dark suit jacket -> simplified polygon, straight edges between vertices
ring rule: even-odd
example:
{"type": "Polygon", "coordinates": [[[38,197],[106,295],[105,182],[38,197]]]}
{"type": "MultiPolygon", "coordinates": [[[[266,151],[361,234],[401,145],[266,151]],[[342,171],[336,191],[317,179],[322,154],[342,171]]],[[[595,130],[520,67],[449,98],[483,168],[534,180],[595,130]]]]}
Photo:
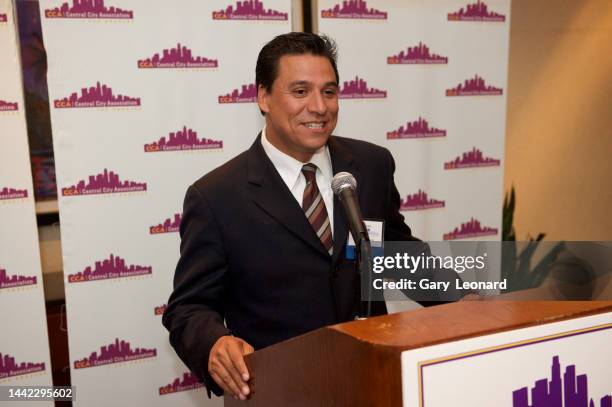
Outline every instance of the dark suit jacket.
{"type": "MultiPolygon", "coordinates": [[[[181,228],[181,253],[174,279],[174,289],[162,322],[170,332],[170,342],[185,364],[206,383],[208,390],[220,395],[221,391],[208,374],[208,356],[212,346],[219,337],[230,334],[247,340],[256,350],[324,326],[354,319],[361,309],[359,278],[353,261],[346,260],[344,250],[349,231],[341,201],[334,197],[334,242],[333,257],[327,253],[305,216],[303,211],[265,153],[258,137],[250,149],[209,173],[190,186],[186,194],[181,228]]],[[[385,240],[415,240],[399,211],[400,197],[394,183],[394,161],[388,150],[366,142],[332,136],[328,143],[334,173],[346,171],[354,175],[357,181],[358,198],[364,218],[385,219],[385,240]]],[[[372,308],[374,316],[386,313],[384,302],[374,302],[372,308]]]]}

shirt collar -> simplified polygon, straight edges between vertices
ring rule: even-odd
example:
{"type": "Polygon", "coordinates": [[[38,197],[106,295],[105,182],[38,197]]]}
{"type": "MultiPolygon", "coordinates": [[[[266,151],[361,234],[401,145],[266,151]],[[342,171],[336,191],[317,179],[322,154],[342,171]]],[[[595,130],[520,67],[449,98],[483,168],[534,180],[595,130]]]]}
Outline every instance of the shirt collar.
{"type": "MultiPolygon", "coordinates": [[[[299,178],[304,163],[296,159],[281,151],[270,143],[266,135],[266,126],[264,125],[262,132],[261,142],[262,146],[283,180],[287,184],[290,189],[295,185],[299,178]]],[[[318,167],[325,179],[331,183],[332,177],[332,171],[331,160],[328,147],[325,145],[315,152],[309,162],[314,164],[318,167]]]]}

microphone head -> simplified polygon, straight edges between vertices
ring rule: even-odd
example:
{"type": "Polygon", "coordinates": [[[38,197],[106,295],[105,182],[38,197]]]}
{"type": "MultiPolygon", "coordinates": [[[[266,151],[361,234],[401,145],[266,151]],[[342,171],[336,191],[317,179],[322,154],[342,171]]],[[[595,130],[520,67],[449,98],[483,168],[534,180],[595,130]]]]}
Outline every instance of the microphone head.
{"type": "Polygon", "coordinates": [[[354,190],[356,191],[357,183],[353,175],[347,172],[340,172],[335,174],[332,181],[331,186],[333,191],[335,195],[339,196],[342,191],[347,188],[354,190]]]}

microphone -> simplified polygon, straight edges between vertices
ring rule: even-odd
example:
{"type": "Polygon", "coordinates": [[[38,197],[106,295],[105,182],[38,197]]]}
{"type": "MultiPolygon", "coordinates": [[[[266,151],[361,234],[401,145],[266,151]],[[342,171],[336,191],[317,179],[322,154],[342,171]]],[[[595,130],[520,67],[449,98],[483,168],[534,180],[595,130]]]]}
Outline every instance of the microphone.
{"type": "Polygon", "coordinates": [[[334,193],[341,201],[345,210],[348,220],[350,231],[357,247],[359,245],[362,238],[369,242],[369,235],[365,226],[358,201],[355,193],[357,185],[356,181],[353,175],[347,172],[338,172],[333,178],[331,186],[334,193]]]}
{"type": "Polygon", "coordinates": [[[331,187],[334,193],[339,198],[343,205],[348,219],[349,226],[356,248],[358,269],[362,279],[361,287],[362,297],[365,297],[366,305],[365,314],[357,315],[355,319],[363,319],[371,316],[372,280],[373,259],[369,236],[361,212],[357,198],[355,193],[357,184],[353,175],[347,172],[339,172],[333,178],[331,187]]]}

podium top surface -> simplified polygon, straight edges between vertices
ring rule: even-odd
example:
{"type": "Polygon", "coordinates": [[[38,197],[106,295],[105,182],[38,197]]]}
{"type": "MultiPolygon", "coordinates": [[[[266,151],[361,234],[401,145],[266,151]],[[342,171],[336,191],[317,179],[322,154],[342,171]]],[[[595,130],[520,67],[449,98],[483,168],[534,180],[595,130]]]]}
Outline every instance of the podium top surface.
{"type": "Polygon", "coordinates": [[[462,301],[460,302],[376,317],[334,325],[327,328],[347,335],[361,341],[380,346],[404,349],[410,349],[500,332],[612,311],[612,301],[482,301],[462,301]]]}

